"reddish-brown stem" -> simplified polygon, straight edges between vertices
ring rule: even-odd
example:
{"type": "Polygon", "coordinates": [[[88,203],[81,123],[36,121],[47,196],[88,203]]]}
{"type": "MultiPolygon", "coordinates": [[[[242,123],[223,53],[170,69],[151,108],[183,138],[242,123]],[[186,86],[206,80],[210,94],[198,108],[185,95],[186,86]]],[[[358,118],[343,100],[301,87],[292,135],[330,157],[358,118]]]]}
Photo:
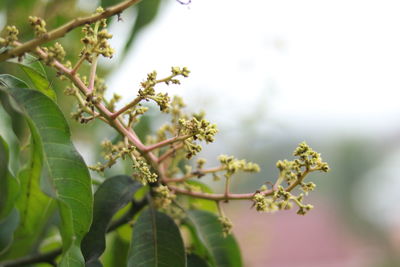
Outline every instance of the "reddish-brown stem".
{"type": "Polygon", "coordinates": [[[98,58],[99,57],[95,57],[92,61],[92,65],[91,65],[89,78],[88,91],[92,93],[94,89],[94,85],[95,81],[96,73],[98,58]]]}
{"type": "Polygon", "coordinates": [[[177,153],[175,152],[183,147],[183,144],[180,144],[176,146],[171,148],[158,158],[158,163],[161,163],[162,162],[171,156],[175,153],[177,153]]]}
{"type": "MultiPolygon", "coordinates": [[[[173,191],[178,194],[186,195],[191,196],[197,198],[212,200],[218,201],[221,200],[243,200],[247,199],[250,200],[254,197],[255,193],[251,193],[235,194],[230,193],[226,194],[226,192],[223,194],[215,194],[199,192],[195,192],[174,186],[168,185],[169,189],[173,191]]],[[[315,171],[314,169],[306,169],[301,175],[297,180],[297,181],[285,188],[284,190],[288,192],[292,191],[297,185],[299,185],[310,172],[315,171]]],[[[273,195],[276,190],[272,188],[259,193],[265,196],[269,196],[273,195]]],[[[165,183],[169,182],[169,180],[164,180],[165,183]]]]}
{"type": "Polygon", "coordinates": [[[84,62],[85,58],[84,56],[80,57],[79,59],[73,68],[70,73],[72,74],[70,75],[74,75],[78,70],[82,64],[84,62]]]}
{"type": "MultiPolygon", "coordinates": [[[[115,113],[111,112],[103,103],[98,103],[94,103],[100,115],[106,120],[106,123],[116,129],[119,133],[125,137],[135,146],[138,151],[152,166],[159,176],[160,181],[165,184],[173,182],[181,182],[191,177],[196,176],[196,172],[177,179],[166,179],[165,174],[166,167],[159,163],[172,155],[178,148],[174,148],[168,151],[158,159],[151,151],[155,149],[181,141],[191,137],[190,135],[178,136],[165,140],[150,146],[145,146],[130,127],[125,126],[118,116],[124,112],[119,111],[115,113]]],[[[254,196],[255,193],[233,194],[229,192],[229,179],[227,179],[225,191],[223,194],[213,194],[200,192],[196,192],[169,185],[168,186],[173,192],[198,198],[213,200],[217,201],[224,200],[251,200],[254,196]]],[[[89,86],[88,88],[75,73],[73,69],[68,68],[56,60],[52,60],[51,65],[55,68],[62,74],[66,75],[81,92],[86,97],[90,95],[92,91],[96,69],[95,62],[92,68],[90,78],[89,86]]],[[[316,170],[307,168],[298,178],[295,182],[289,185],[285,190],[289,192],[302,182],[307,174],[316,170]]],[[[43,50],[37,47],[34,50],[37,55],[42,59],[47,59],[48,55],[43,50]]],[[[259,193],[268,196],[273,195],[276,190],[275,186],[272,188],[259,193]]],[[[203,173],[216,172],[224,169],[222,167],[212,169],[204,170],[203,173]]],[[[281,177],[277,179],[280,181],[281,177]]]]}
{"type": "MultiPolygon", "coordinates": [[[[235,194],[231,193],[227,195],[223,194],[215,194],[199,192],[195,192],[187,190],[174,186],[168,185],[169,189],[171,190],[177,194],[179,194],[191,196],[197,198],[212,200],[218,201],[225,200],[249,200],[253,198],[254,194],[254,193],[235,194]]],[[[267,196],[273,194],[273,190],[271,189],[272,190],[263,191],[262,193],[267,196]]]]}
{"type": "Polygon", "coordinates": [[[125,106],[119,110],[115,112],[111,115],[111,119],[114,119],[136,105],[142,100],[142,98],[138,96],[132,101],[125,106]]]}
{"type": "Polygon", "coordinates": [[[224,194],[226,198],[227,201],[228,199],[228,197],[230,193],[230,181],[231,177],[226,177],[225,186],[224,194]]]}
{"type": "Polygon", "coordinates": [[[223,166],[220,166],[212,168],[209,169],[197,170],[188,174],[185,175],[185,176],[178,178],[174,178],[166,179],[165,182],[168,183],[178,183],[183,182],[193,177],[197,177],[205,175],[211,173],[215,173],[224,170],[224,168],[223,166]]]}
{"type": "Polygon", "coordinates": [[[191,137],[191,135],[184,135],[182,136],[177,136],[167,139],[155,144],[147,146],[146,149],[146,151],[151,151],[155,149],[169,145],[174,143],[177,142],[185,140],[191,137]]]}
{"type": "MultiPolygon", "coordinates": [[[[128,139],[137,149],[141,154],[151,165],[160,177],[162,180],[164,176],[164,172],[159,167],[158,162],[158,158],[154,154],[150,152],[145,150],[146,147],[140,140],[132,129],[127,129],[119,119],[115,119],[111,117],[113,113],[106,108],[103,103],[94,103],[94,104],[101,115],[106,119],[107,123],[115,129],[122,135],[128,138],[128,139]]],[[[52,64],[59,72],[67,76],[82,93],[84,96],[88,96],[91,93],[88,87],[83,83],[81,79],[74,74],[70,74],[72,70],[66,67],[55,59],[52,64]]],[[[42,50],[40,48],[36,48],[35,51],[38,56],[43,59],[47,58],[47,54],[42,50]]]]}

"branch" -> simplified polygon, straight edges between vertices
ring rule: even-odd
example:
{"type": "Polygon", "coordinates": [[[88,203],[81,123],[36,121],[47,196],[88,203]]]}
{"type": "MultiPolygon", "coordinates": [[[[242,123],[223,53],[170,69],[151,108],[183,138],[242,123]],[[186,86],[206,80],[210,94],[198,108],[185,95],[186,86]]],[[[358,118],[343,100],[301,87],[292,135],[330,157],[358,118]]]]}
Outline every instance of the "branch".
{"type": "MultiPolygon", "coordinates": [[[[152,152],[146,151],[146,147],[140,140],[134,131],[130,128],[125,127],[122,121],[119,119],[112,118],[113,111],[112,113],[103,103],[98,102],[94,103],[94,104],[101,115],[106,119],[105,122],[112,127],[123,136],[127,138],[137,149],[142,156],[149,162],[154,169],[158,176],[162,179],[164,179],[164,173],[162,169],[158,165],[158,159],[152,152]]],[[[57,60],[52,60],[52,66],[56,69],[62,74],[68,77],[73,84],[80,90],[83,95],[87,97],[91,93],[89,89],[77,75],[70,69],[65,66],[57,60]]],[[[42,59],[46,59],[48,56],[42,49],[36,48],[34,52],[42,59]]]]}
{"type": "MultiPolygon", "coordinates": [[[[187,190],[174,186],[168,185],[169,189],[173,191],[178,194],[186,195],[191,196],[197,198],[212,200],[218,201],[221,200],[249,200],[253,199],[255,193],[231,194],[233,193],[216,194],[199,192],[195,192],[187,190]]],[[[297,185],[299,185],[310,172],[316,171],[316,169],[306,169],[299,178],[295,182],[284,189],[285,191],[289,192],[293,190],[297,185]]],[[[275,188],[271,188],[271,189],[259,192],[265,196],[269,196],[273,195],[276,190],[275,188]]],[[[165,182],[169,182],[168,180],[165,182]]]]}
{"type": "Polygon", "coordinates": [[[86,24],[90,24],[105,18],[107,18],[120,13],[132,5],[136,4],[142,0],[127,0],[111,7],[106,8],[102,13],[90,15],[91,16],[81,18],[77,18],[67,23],[62,26],[44,34],[44,35],[31,40],[15,48],[10,50],[6,50],[4,53],[0,54],[0,62],[4,61],[10,58],[19,56],[25,53],[33,50],[37,47],[43,44],[62,37],[66,35],[70,31],[76,28],[86,24]]]}
{"type": "MultiPolygon", "coordinates": [[[[187,190],[173,186],[168,185],[171,191],[176,192],[174,193],[179,194],[191,196],[197,198],[212,200],[218,201],[223,200],[248,200],[252,199],[255,193],[233,194],[227,194],[229,195],[221,194],[216,194],[199,192],[195,192],[187,190]]],[[[266,196],[272,195],[275,192],[271,189],[272,190],[263,191],[262,193],[266,196]]]]}
{"type": "Polygon", "coordinates": [[[180,178],[174,178],[166,179],[165,182],[168,183],[178,183],[183,182],[193,177],[200,177],[210,173],[215,173],[224,170],[224,168],[223,166],[219,166],[219,167],[210,168],[210,169],[197,170],[186,175],[180,178]]]}
{"type": "Polygon", "coordinates": [[[62,249],[60,248],[43,254],[37,254],[31,255],[17,259],[13,260],[3,261],[5,262],[0,262],[0,266],[3,267],[14,267],[30,265],[30,264],[42,262],[48,263],[54,266],[55,266],[55,258],[62,253],[62,249]]]}

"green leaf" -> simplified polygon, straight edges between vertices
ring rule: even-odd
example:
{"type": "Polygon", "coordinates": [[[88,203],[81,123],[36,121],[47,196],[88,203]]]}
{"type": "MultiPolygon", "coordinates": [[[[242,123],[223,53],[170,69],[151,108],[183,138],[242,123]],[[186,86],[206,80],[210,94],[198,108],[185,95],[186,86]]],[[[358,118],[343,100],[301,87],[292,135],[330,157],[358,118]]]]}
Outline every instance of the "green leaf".
{"type": "MultiPolygon", "coordinates": [[[[15,138],[12,133],[5,134],[5,130],[13,131],[9,128],[5,129],[2,127],[12,127],[10,126],[5,126],[6,123],[3,123],[7,116],[3,109],[0,105],[0,127],[4,129],[0,129],[0,220],[4,219],[11,211],[13,209],[15,200],[19,192],[19,185],[18,181],[14,178],[10,170],[10,153],[9,146],[5,139],[3,139],[3,136],[8,139],[11,144],[13,144],[13,140],[9,140],[15,138]]],[[[17,153],[17,151],[14,152],[17,153]]]]}
{"type": "Polygon", "coordinates": [[[13,238],[13,234],[18,224],[19,218],[18,210],[14,209],[11,212],[4,220],[0,221],[0,256],[7,249],[12,242],[13,238]]]}
{"type": "MultiPolygon", "coordinates": [[[[29,54],[27,54],[22,58],[22,62],[17,59],[12,59],[8,61],[13,63],[20,64],[21,69],[25,72],[36,89],[52,99],[52,100],[56,101],[56,95],[52,87],[51,82],[49,82],[45,71],[40,61],[35,57],[29,54]]],[[[16,87],[20,87],[22,86],[14,86],[16,87]]]]}
{"type": "MultiPolygon", "coordinates": [[[[115,232],[107,236],[108,240],[107,241],[107,247],[106,251],[102,257],[102,261],[105,267],[106,266],[126,266],[127,262],[126,262],[130,244],[130,242],[126,242],[118,233],[115,232]]],[[[129,239],[132,238],[130,234],[129,239]]]]}
{"type": "Polygon", "coordinates": [[[142,185],[135,181],[131,177],[124,175],[118,175],[105,180],[105,182],[100,185],[94,196],[93,223],[91,226],[90,230],[84,238],[81,246],[83,254],[87,264],[96,261],[105,250],[105,235],[108,227],[113,217],[117,212],[119,210],[128,204],[132,199],[134,194],[142,185]]]}
{"type": "Polygon", "coordinates": [[[152,209],[147,209],[141,213],[134,226],[132,237],[132,241],[128,257],[128,267],[177,267],[186,266],[186,257],[182,238],[179,229],[171,218],[165,214],[152,209]]]}
{"type": "Polygon", "coordinates": [[[195,254],[188,254],[187,257],[187,266],[190,267],[210,267],[210,265],[203,259],[202,258],[195,254]]]}
{"type": "Polygon", "coordinates": [[[92,219],[92,206],[93,202],[91,188],[91,181],[88,170],[83,160],[71,142],[69,128],[66,121],[57,105],[49,98],[38,91],[34,90],[17,88],[7,88],[7,91],[20,107],[29,125],[32,135],[33,140],[37,143],[42,151],[43,159],[48,171],[48,175],[54,190],[53,193],[58,205],[61,217],[61,226],[60,230],[63,240],[64,255],[60,266],[68,266],[69,263],[73,266],[84,266],[83,257],[80,251],[80,243],[84,235],[88,232],[92,219]]]}
{"type": "Polygon", "coordinates": [[[196,234],[208,251],[212,259],[213,266],[222,267],[241,267],[242,265],[240,250],[236,241],[232,235],[224,237],[221,224],[215,214],[206,211],[196,210],[191,210],[187,212],[188,218],[188,222],[193,225],[196,230],[196,234]]]}
{"type": "Polygon", "coordinates": [[[16,205],[20,213],[20,222],[14,236],[14,242],[3,257],[6,258],[15,258],[24,256],[31,252],[35,247],[47,224],[48,219],[53,213],[55,206],[55,201],[41,191],[40,182],[43,160],[42,150],[37,142],[36,144],[34,139],[31,139],[30,150],[31,155],[29,161],[26,165],[20,172],[18,176],[20,183],[20,194],[16,202],[16,205]],[[39,210],[42,212],[37,212],[39,210]]]}
{"type": "Polygon", "coordinates": [[[28,86],[25,82],[18,78],[8,74],[0,74],[0,87],[8,87],[12,88],[13,87],[24,88],[28,88],[28,86]]]}
{"type": "Polygon", "coordinates": [[[96,260],[89,263],[86,263],[85,267],[101,267],[103,266],[101,262],[98,260],[96,260]]]}
{"type": "MultiPolygon", "coordinates": [[[[208,211],[214,213],[218,212],[218,208],[215,202],[215,201],[203,199],[196,198],[186,197],[187,198],[190,205],[195,209],[203,210],[208,211]]],[[[213,192],[210,187],[203,183],[195,180],[189,180],[185,182],[190,185],[195,186],[201,189],[202,192],[209,193],[213,193],[213,192]]]]}

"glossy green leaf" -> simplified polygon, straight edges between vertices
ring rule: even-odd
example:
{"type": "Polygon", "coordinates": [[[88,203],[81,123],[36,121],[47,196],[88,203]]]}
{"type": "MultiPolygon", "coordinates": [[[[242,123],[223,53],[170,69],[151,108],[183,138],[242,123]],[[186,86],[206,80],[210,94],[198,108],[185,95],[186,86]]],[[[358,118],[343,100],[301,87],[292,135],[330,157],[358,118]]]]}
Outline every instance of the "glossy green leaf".
{"type": "MultiPolygon", "coordinates": [[[[13,59],[9,60],[9,61],[20,65],[21,69],[26,73],[33,85],[36,89],[52,99],[52,100],[56,101],[56,94],[52,88],[51,83],[48,79],[45,71],[40,61],[36,58],[30,54],[26,54],[20,62],[18,59],[13,59]]],[[[15,87],[20,87],[19,85],[15,87]]]]}
{"type": "Polygon", "coordinates": [[[14,88],[12,87],[23,88],[28,88],[28,85],[22,80],[18,78],[8,74],[0,74],[0,87],[7,87],[14,88]]]}
{"type": "Polygon", "coordinates": [[[203,259],[195,254],[188,254],[187,257],[187,266],[190,267],[210,267],[210,265],[203,259]]]}
{"type": "MultiPolygon", "coordinates": [[[[107,236],[108,240],[107,241],[107,247],[106,251],[103,255],[102,257],[102,261],[104,264],[104,266],[126,266],[126,262],[130,244],[130,240],[127,242],[117,233],[113,233],[107,236]]],[[[132,237],[130,236],[129,236],[129,240],[132,237]]]]}
{"type": "Polygon", "coordinates": [[[147,209],[141,213],[134,226],[132,237],[132,241],[128,257],[128,267],[182,267],[186,266],[186,257],[182,238],[179,229],[171,218],[165,214],[153,209],[147,209]]]}
{"type": "Polygon", "coordinates": [[[124,175],[120,175],[106,179],[104,183],[102,183],[94,195],[93,221],[90,230],[84,238],[81,246],[83,254],[87,264],[96,261],[105,250],[105,235],[108,227],[113,217],[117,212],[119,210],[128,204],[132,199],[134,194],[142,185],[135,181],[131,177],[124,175]]]}
{"type": "Polygon", "coordinates": [[[55,203],[53,199],[43,193],[40,186],[40,182],[43,160],[42,150],[41,149],[34,139],[31,139],[30,149],[31,155],[29,161],[26,165],[20,172],[18,176],[20,183],[20,193],[16,203],[18,209],[20,214],[20,222],[14,236],[14,241],[11,247],[10,247],[2,258],[15,258],[25,256],[34,249],[46,226],[47,222],[55,207],[55,203]],[[42,212],[37,212],[39,210],[42,212]]]}
{"type": "Polygon", "coordinates": [[[13,240],[13,234],[18,225],[19,217],[18,211],[14,208],[5,219],[0,221],[0,255],[9,247],[13,240]]]}
{"type": "MultiPolygon", "coordinates": [[[[15,209],[15,200],[19,193],[19,183],[13,175],[17,172],[19,165],[18,167],[19,144],[17,138],[13,132],[11,119],[8,113],[4,109],[2,105],[0,105],[0,254],[3,254],[10,245],[13,239],[14,232],[17,227],[19,219],[19,215],[17,209],[15,209]]],[[[12,76],[9,77],[4,75],[0,75],[0,86],[4,86],[5,81],[1,78],[11,79],[12,76]]]]}
{"type": "Polygon", "coordinates": [[[86,263],[85,267],[101,267],[103,266],[101,262],[99,260],[95,260],[93,261],[89,262],[91,263],[86,263]]]}
{"type": "Polygon", "coordinates": [[[80,251],[80,243],[84,235],[88,232],[92,219],[92,201],[91,182],[88,170],[83,160],[71,142],[69,128],[66,121],[57,105],[49,98],[38,91],[34,90],[17,88],[7,88],[7,91],[19,106],[25,116],[31,130],[33,140],[37,143],[42,151],[43,159],[48,171],[48,175],[54,190],[53,194],[57,201],[61,217],[61,233],[63,240],[64,255],[60,266],[83,266],[83,257],[80,251]]]}
{"type": "Polygon", "coordinates": [[[8,167],[9,156],[7,144],[4,139],[0,135],[0,220],[6,217],[11,210],[12,206],[12,199],[10,199],[10,182],[15,178],[11,177],[8,167]]]}
{"type": "Polygon", "coordinates": [[[188,223],[187,221],[181,226],[183,230],[188,230],[189,232],[188,242],[190,247],[192,248],[191,253],[195,254],[203,259],[207,262],[212,262],[212,256],[208,250],[205,246],[200,238],[197,234],[196,227],[192,224],[194,223],[188,223]]]}
{"type": "Polygon", "coordinates": [[[196,232],[195,233],[207,249],[212,259],[213,266],[222,267],[241,267],[242,263],[240,250],[236,241],[232,235],[224,236],[222,231],[222,227],[216,215],[207,211],[197,210],[192,210],[187,212],[188,218],[188,222],[194,226],[196,232]]]}
{"type": "MultiPolygon", "coordinates": [[[[3,137],[7,138],[6,134],[0,136],[0,220],[4,219],[11,211],[13,209],[15,200],[19,192],[19,184],[17,180],[13,176],[10,170],[10,154],[9,145],[3,137]]],[[[0,126],[4,128],[3,120],[6,117],[0,117],[0,126]]],[[[4,111],[0,105],[0,116],[5,116],[8,114],[1,113],[4,111]]],[[[1,129],[0,132],[4,132],[5,129],[1,129]]],[[[11,133],[8,137],[12,137],[11,133]]],[[[8,130],[12,130],[9,127],[8,130]]],[[[8,141],[12,142],[11,140],[8,141]]]]}

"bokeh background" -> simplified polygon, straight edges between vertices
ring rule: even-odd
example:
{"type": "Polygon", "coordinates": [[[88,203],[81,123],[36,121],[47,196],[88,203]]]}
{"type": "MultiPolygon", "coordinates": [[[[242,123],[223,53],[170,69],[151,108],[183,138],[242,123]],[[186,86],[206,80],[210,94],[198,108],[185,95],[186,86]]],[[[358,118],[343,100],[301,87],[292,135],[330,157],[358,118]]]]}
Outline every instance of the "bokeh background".
{"type": "MultiPolygon", "coordinates": [[[[295,210],[268,214],[257,214],[248,202],[227,203],[224,208],[235,224],[234,231],[243,251],[245,266],[254,267],[328,267],[400,266],[400,176],[400,30],[399,2],[386,0],[374,1],[283,0],[279,1],[193,0],[186,6],[175,0],[144,0],[139,6],[122,13],[122,21],[111,20],[110,30],[116,37],[111,42],[118,52],[113,59],[101,61],[101,73],[106,76],[110,95],[115,92],[124,96],[125,102],[135,96],[139,84],[152,69],[167,74],[171,66],[187,66],[193,73],[181,86],[160,89],[185,97],[189,111],[205,110],[210,120],[218,124],[220,132],[215,143],[205,147],[202,156],[209,158],[208,165],[213,166],[219,153],[230,154],[260,163],[263,171],[257,175],[235,177],[233,190],[237,192],[252,192],[267,181],[274,181],[277,174],[275,162],[280,159],[291,158],[291,153],[298,143],[305,141],[322,155],[332,168],[329,174],[314,174],[309,178],[317,184],[317,190],[306,199],[316,208],[304,217],[296,215],[295,210]]],[[[51,29],[75,16],[90,13],[100,4],[107,6],[120,1],[70,0],[61,1],[51,0],[14,1],[0,0],[0,29],[6,24],[17,24],[22,30],[22,35],[29,32],[25,18],[31,14],[45,17],[51,29]]],[[[75,141],[88,163],[95,163],[100,156],[93,143],[93,139],[103,139],[112,133],[102,129],[100,124],[91,125],[86,132],[81,131],[76,123],[71,122],[75,141]]],[[[76,29],[67,40],[61,40],[73,59],[78,54],[80,33],[76,29]]],[[[141,130],[155,129],[162,120],[154,110],[142,124],[141,130]]],[[[64,85],[54,79],[54,86],[61,95],[64,85]]],[[[72,104],[67,101],[63,110],[68,114],[72,104]]]]}

